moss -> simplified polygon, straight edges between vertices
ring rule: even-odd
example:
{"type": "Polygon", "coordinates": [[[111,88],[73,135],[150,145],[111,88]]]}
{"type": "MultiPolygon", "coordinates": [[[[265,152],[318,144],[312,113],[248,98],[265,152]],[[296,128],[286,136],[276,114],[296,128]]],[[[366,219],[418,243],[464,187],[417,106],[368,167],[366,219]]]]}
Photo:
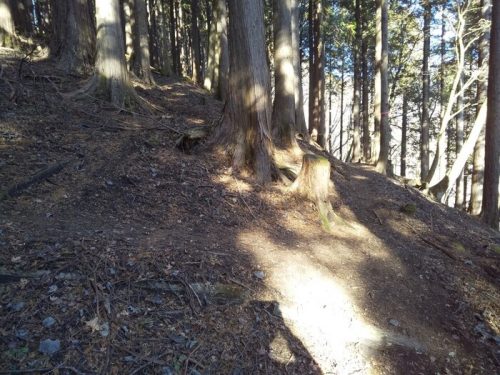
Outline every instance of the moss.
{"type": "Polygon", "coordinates": [[[466,250],[463,244],[457,241],[453,241],[455,242],[452,242],[452,248],[456,251],[461,253],[465,253],[466,251],[466,250]]]}
{"type": "Polygon", "coordinates": [[[500,245],[494,244],[492,245],[491,246],[491,250],[495,252],[495,253],[500,255],[500,245]]]}

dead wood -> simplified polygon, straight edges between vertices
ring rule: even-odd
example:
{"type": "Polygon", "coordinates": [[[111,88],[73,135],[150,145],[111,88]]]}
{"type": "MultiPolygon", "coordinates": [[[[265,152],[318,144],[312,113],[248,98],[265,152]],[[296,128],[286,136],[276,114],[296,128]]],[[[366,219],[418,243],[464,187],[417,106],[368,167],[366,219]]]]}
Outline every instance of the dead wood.
{"type": "Polygon", "coordinates": [[[59,163],[51,165],[25,180],[18,183],[14,185],[7,189],[8,190],[0,194],[0,201],[10,198],[18,196],[25,190],[31,186],[36,184],[60,172],[64,167],[70,163],[70,161],[64,161],[59,163]]]}

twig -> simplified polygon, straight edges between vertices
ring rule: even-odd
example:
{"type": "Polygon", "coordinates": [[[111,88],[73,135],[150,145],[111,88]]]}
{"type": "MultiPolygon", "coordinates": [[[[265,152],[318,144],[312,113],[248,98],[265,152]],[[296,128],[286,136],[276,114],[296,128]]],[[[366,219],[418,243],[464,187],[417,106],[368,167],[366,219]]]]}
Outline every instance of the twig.
{"type": "Polygon", "coordinates": [[[202,346],[199,344],[189,353],[185,361],[185,364],[184,375],[187,375],[188,365],[189,367],[189,362],[191,361],[196,364],[199,364],[195,361],[191,360],[191,358],[190,357],[202,346]]]}

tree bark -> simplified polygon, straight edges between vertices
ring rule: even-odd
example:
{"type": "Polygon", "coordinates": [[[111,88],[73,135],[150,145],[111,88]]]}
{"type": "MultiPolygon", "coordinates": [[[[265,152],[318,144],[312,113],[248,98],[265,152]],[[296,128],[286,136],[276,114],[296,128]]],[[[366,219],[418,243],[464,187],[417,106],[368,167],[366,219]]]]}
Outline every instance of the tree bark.
{"type": "Polygon", "coordinates": [[[206,72],[204,82],[204,88],[212,93],[217,91],[218,81],[218,68],[220,53],[220,36],[219,3],[225,0],[213,0],[213,6],[211,26],[209,35],[208,58],[206,72]]]}
{"type": "Polygon", "coordinates": [[[290,0],[273,0],[274,35],[275,87],[275,95],[273,107],[272,118],[273,136],[275,143],[281,147],[288,148],[292,147],[295,143],[295,74],[293,64],[292,32],[291,28],[292,24],[292,15],[291,13],[292,5],[290,0]]]}
{"type": "Polygon", "coordinates": [[[362,16],[362,26],[363,32],[361,46],[361,52],[360,59],[361,57],[362,85],[362,140],[363,158],[365,162],[369,162],[370,158],[370,151],[371,141],[369,125],[369,85],[370,79],[368,71],[368,36],[366,35],[367,29],[366,11],[362,16]]]}
{"type": "Polygon", "coordinates": [[[360,111],[361,79],[361,53],[362,36],[361,13],[361,9],[360,0],[356,0],[355,5],[355,19],[356,27],[354,43],[354,59],[353,102],[353,111],[352,115],[353,127],[353,133],[352,157],[351,162],[357,163],[361,161],[362,156],[361,141],[361,115],[360,111]]]}
{"type": "Polygon", "coordinates": [[[408,113],[408,101],[406,95],[403,96],[402,111],[402,125],[401,148],[401,153],[400,158],[401,169],[400,173],[402,177],[406,177],[406,167],[407,145],[407,141],[408,119],[407,117],[408,113]]]}
{"type": "Polygon", "coordinates": [[[298,0],[290,0],[291,4],[291,19],[292,57],[294,73],[294,82],[295,116],[295,130],[306,137],[308,133],[305,119],[303,97],[302,78],[301,56],[300,49],[300,12],[298,4],[298,0]]]}
{"type": "Polygon", "coordinates": [[[342,160],[343,152],[343,144],[344,122],[344,103],[345,81],[345,51],[342,51],[342,55],[341,76],[341,84],[340,115],[340,136],[339,155],[339,159],[342,160]]]}
{"type": "Polygon", "coordinates": [[[313,63],[311,67],[311,89],[309,103],[309,134],[316,136],[316,141],[321,147],[325,147],[325,112],[324,108],[325,97],[324,67],[325,61],[323,37],[321,27],[323,9],[322,0],[310,0],[312,4],[312,20],[313,44],[312,55],[313,53],[313,63]]]}
{"type": "Polygon", "coordinates": [[[95,30],[93,20],[93,11],[88,2],[82,2],[78,0],[69,0],[65,1],[52,1],[52,21],[53,29],[52,33],[51,53],[52,57],[58,60],[58,65],[67,72],[75,74],[84,75],[89,73],[93,67],[95,56],[95,30]]]}
{"type": "Polygon", "coordinates": [[[33,8],[33,4],[31,0],[11,0],[11,7],[12,15],[15,27],[17,34],[22,36],[27,37],[31,36],[33,32],[33,25],[31,16],[33,8]]]}
{"type": "Polygon", "coordinates": [[[97,94],[106,100],[121,108],[125,105],[131,105],[135,100],[135,92],[130,82],[126,66],[123,44],[123,37],[120,19],[119,0],[98,0],[96,5],[97,51],[94,80],[92,88],[96,90],[97,94]]]}
{"type": "Polygon", "coordinates": [[[222,123],[214,136],[214,142],[224,145],[233,153],[233,169],[238,170],[247,166],[254,171],[259,183],[268,183],[271,179],[272,161],[270,82],[269,70],[266,58],[263,3],[252,0],[229,0],[229,43],[230,57],[229,94],[222,123]]]}
{"type": "MultiPolygon", "coordinates": [[[[470,204],[470,214],[477,216],[481,214],[482,199],[483,191],[484,170],[485,152],[485,133],[483,128],[474,149],[470,204]]],[[[478,52],[478,66],[481,67],[486,66],[482,64],[487,64],[489,52],[489,30],[481,36],[478,52]]],[[[487,89],[486,78],[478,80],[478,90],[477,95],[478,109],[487,97],[487,89]]],[[[489,21],[491,17],[491,0],[481,0],[481,15],[483,20],[489,21]]]]}
{"type": "Polygon", "coordinates": [[[424,40],[423,52],[422,75],[422,108],[421,127],[420,150],[420,159],[421,163],[420,172],[421,180],[424,181],[429,173],[429,138],[430,122],[429,109],[430,87],[429,56],[430,58],[430,33],[432,9],[431,0],[424,0],[424,24],[423,28],[424,40]]]}
{"type": "Polygon", "coordinates": [[[177,21],[175,8],[176,6],[176,0],[170,0],[169,4],[170,26],[169,24],[171,50],[172,58],[173,70],[175,74],[179,76],[181,75],[180,68],[180,63],[179,48],[177,38],[177,21]]]}
{"type": "Polygon", "coordinates": [[[195,83],[201,86],[203,82],[202,76],[201,53],[201,47],[200,32],[198,23],[199,13],[199,5],[198,0],[191,0],[191,34],[192,38],[193,60],[194,64],[192,78],[195,83]]]}
{"type": "MultiPolygon", "coordinates": [[[[464,111],[464,96],[462,91],[458,99],[457,104],[457,108],[462,112],[457,116],[456,127],[456,150],[457,158],[463,146],[464,140],[464,120],[465,116],[464,111]]],[[[455,186],[455,208],[462,210],[464,209],[464,174],[462,170],[458,176],[455,186]]],[[[461,87],[463,84],[463,75],[461,81],[461,87]]],[[[473,150],[472,147],[471,154],[473,150]]]]}
{"type": "Polygon", "coordinates": [[[377,18],[376,22],[377,26],[376,41],[376,67],[377,69],[375,95],[375,123],[379,123],[380,135],[380,151],[376,168],[379,173],[385,174],[390,173],[389,166],[389,157],[390,141],[391,135],[389,121],[388,90],[388,17],[387,0],[377,0],[377,18]]]}
{"type": "Polygon", "coordinates": [[[10,0],[0,0],[0,47],[14,48],[16,45],[17,37],[16,35],[12,11],[10,3],[10,0]]]}
{"type": "Polygon", "coordinates": [[[492,17],[489,66],[488,93],[488,110],[486,124],[485,161],[484,184],[482,210],[482,221],[496,230],[499,226],[499,186],[500,164],[500,4],[495,0],[492,5],[492,17]]]}
{"type": "Polygon", "coordinates": [[[134,0],[134,24],[133,41],[134,53],[133,70],[136,75],[147,84],[154,84],[154,80],[150,66],[150,49],[147,17],[146,0],[134,0]]]}
{"type": "Polygon", "coordinates": [[[217,96],[220,100],[225,101],[227,100],[229,93],[229,72],[230,68],[229,53],[228,32],[227,19],[227,9],[225,0],[221,0],[217,3],[219,8],[218,8],[220,24],[220,55],[218,65],[218,87],[217,96]]]}

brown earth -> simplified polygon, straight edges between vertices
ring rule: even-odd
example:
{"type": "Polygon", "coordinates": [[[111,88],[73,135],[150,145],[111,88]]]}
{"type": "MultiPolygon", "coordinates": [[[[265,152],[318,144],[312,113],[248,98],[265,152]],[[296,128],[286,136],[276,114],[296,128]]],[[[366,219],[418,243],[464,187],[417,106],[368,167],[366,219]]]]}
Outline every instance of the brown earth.
{"type": "Polygon", "coordinates": [[[189,83],[157,77],[158,87],[135,86],[140,95],[163,111],[154,115],[120,111],[90,97],[80,101],[66,99],[63,93],[76,89],[84,81],[64,75],[45,60],[28,59],[20,65],[20,57],[5,49],[0,51],[0,192],[52,165],[68,161],[61,171],[0,202],[0,373],[175,374],[500,374],[500,241],[498,232],[491,231],[466,214],[432,202],[412,188],[375,173],[370,166],[345,164],[331,158],[333,167],[331,201],[339,218],[331,234],[323,231],[313,205],[291,196],[281,183],[262,188],[244,176],[232,176],[227,158],[218,152],[182,153],[173,146],[180,133],[195,125],[210,125],[217,122],[223,105],[189,83]],[[59,340],[60,348],[52,355],[40,353],[40,343],[48,339],[59,340]],[[51,316],[56,322],[48,328],[41,322],[51,316]]]}

